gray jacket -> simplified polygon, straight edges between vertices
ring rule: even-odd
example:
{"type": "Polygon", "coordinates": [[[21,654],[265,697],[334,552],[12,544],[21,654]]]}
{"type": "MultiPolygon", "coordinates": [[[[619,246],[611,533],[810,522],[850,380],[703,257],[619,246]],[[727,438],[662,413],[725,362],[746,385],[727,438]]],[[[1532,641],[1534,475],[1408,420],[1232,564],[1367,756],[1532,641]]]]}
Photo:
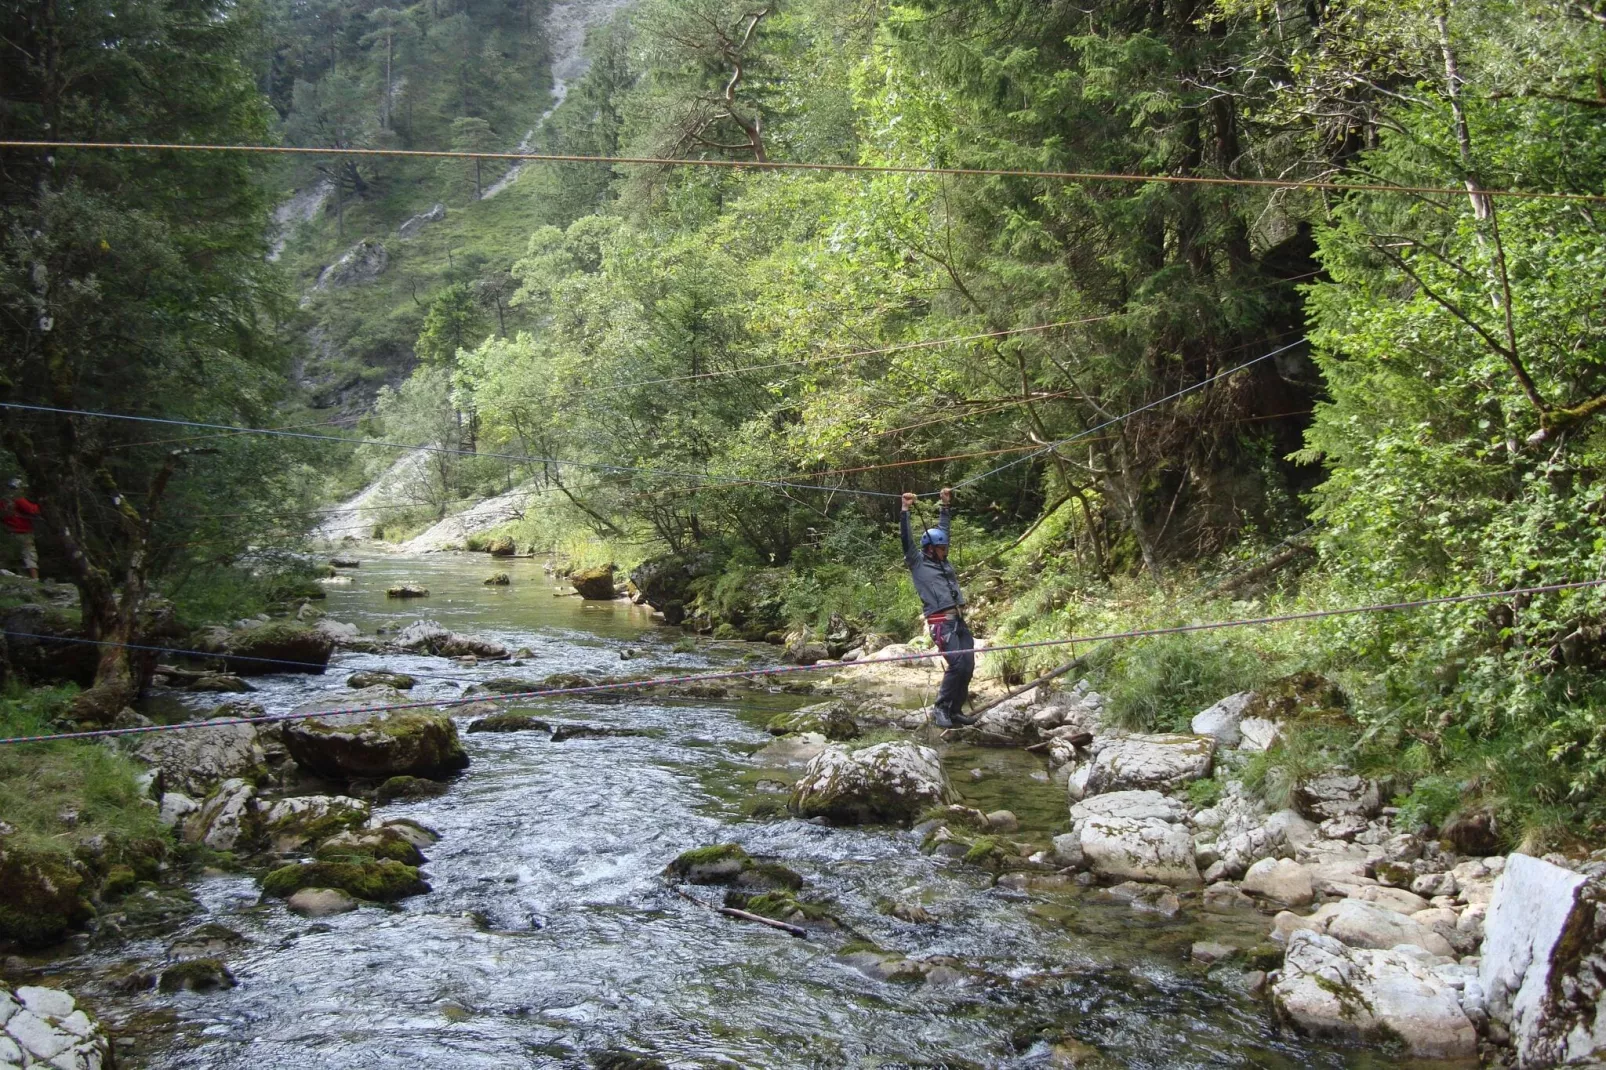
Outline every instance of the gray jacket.
{"type": "MultiPolygon", "coordinates": [[[[916,592],[921,600],[924,613],[928,616],[964,605],[964,600],[953,565],[946,561],[940,562],[927,557],[922,551],[916,538],[911,533],[909,511],[901,513],[900,530],[904,555],[916,592]]],[[[938,527],[946,533],[950,528],[950,510],[945,506],[939,510],[938,527]]]]}

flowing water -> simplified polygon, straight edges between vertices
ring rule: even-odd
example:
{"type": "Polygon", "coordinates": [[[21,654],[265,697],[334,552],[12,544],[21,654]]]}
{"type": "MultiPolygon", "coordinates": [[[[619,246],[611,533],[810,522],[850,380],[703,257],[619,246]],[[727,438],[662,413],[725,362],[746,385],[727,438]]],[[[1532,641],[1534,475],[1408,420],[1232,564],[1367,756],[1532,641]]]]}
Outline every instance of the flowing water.
{"type": "MultiPolygon", "coordinates": [[[[1187,919],[1164,921],[1082,892],[1027,896],[997,891],[983,871],[922,855],[912,834],[743,818],[763,770],[753,755],[767,741],[763,721],[797,697],[758,693],[727,701],[546,702],[544,717],[647,728],[649,735],[550,742],[544,732],[464,735],[472,763],[443,797],[378,808],[383,817],[410,816],[442,834],[425,868],[432,893],[311,923],[260,897],[254,879],[225,873],[200,878],[192,888],[202,909],[158,936],[94,947],[49,969],[87,998],[115,1033],[134,1038],[120,1053],[123,1068],[589,1067],[602,1051],[647,1052],[676,1068],[1047,1067],[1052,1043],[1067,1039],[1097,1048],[1104,1060],[1076,1065],[1144,1067],[1399,1065],[1376,1054],[1314,1047],[1280,1031],[1266,1006],[1185,962],[1189,942],[1209,934],[1187,919]],[[949,956],[968,979],[946,988],[877,982],[836,959],[846,936],[812,934],[807,940],[719,915],[668,887],[659,871],[682,850],[730,840],[798,869],[845,923],[868,939],[918,958],[949,956]],[[117,991],[115,979],[133,961],[150,969],[174,937],[216,921],[249,938],[223,955],[239,987],[210,994],[117,991]],[[923,903],[936,922],[912,925],[880,912],[887,898],[923,903]]],[[[438,659],[344,654],[326,677],[269,677],[256,699],[275,711],[343,687],[349,670],[380,667],[442,677],[421,682],[414,695],[455,695],[472,678],[571,671],[693,670],[771,656],[769,648],[719,643],[676,654],[679,631],[656,627],[639,608],[558,598],[534,561],[496,562],[514,576],[511,588],[483,588],[487,558],[366,559],[352,586],[330,588],[329,615],[372,630],[424,617],[533,651],[524,666],[462,666],[438,659]],[[433,596],[404,604],[384,599],[383,588],[402,578],[425,582],[433,596]]],[[[1063,792],[1047,785],[1037,760],[1018,751],[953,751],[946,756],[953,782],[973,805],[1012,805],[1041,836],[1063,817],[1063,792]]],[[[1245,920],[1239,942],[1258,940],[1267,918],[1245,920]]]]}

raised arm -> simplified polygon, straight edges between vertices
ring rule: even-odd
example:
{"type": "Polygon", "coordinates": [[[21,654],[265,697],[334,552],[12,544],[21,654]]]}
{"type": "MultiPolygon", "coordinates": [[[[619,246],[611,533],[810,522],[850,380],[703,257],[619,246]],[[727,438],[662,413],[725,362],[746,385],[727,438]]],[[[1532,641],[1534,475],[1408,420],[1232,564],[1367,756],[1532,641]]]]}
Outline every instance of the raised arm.
{"type": "Polygon", "coordinates": [[[910,509],[916,496],[909,492],[904,492],[902,499],[902,508],[900,518],[900,531],[903,553],[907,564],[912,566],[918,559],[917,546],[912,535],[910,524],[910,509]]]}
{"type": "Polygon", "coordinates": [[[952,499],[953,492],[951,488],[944,487],[939,493],[940,505],[938,515],[938,527],[946,534],[950,532],[952,499]]]}

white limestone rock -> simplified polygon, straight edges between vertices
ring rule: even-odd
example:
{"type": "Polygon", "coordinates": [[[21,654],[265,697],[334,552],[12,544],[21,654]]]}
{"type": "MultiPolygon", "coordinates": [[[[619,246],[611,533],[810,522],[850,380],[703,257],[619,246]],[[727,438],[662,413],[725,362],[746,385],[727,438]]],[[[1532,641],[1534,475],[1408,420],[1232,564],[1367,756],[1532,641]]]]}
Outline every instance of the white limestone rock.
{"type": "Polygon", "coordinates": [[[264,764],[266,757],[255,725],[221,724],[216,726],[187,727],[184,731],[151,733],[138,747],[135,756],[160,771],[165,785],[170,789],[187,795],[204,797],[214,785],[231,778],[245,778],[264,764]]]}
{"type": "Polygon", "coordinates": [[[1212,737],[1221,748],[1237,747],[1243,737],[1240,728],[1243,712],[1254,697],[1254,692],[1245,691],[1229,696],[1202,711],[1194,716],[1190,724],[1193,734],[1212,737]]]}
{"type": "Polygon", "coordinates": [[[1308,905],[1315,897],[1311,874],[1307,868],[1291,860],[1264,858],[1249,867],[1240,884],[1242,891],[1290,906],[1308,905]]]}
{"type": "Polygon", "coordinates": [[[1192,885],[1200,882],[1191,835],[1185,825],[1186,807],[1180,802],[1152,790],[1112,792],[1095,796],[1071,806],[1072,833],[1078,837],[1084,858],[1096,874],[1116,879],[1192,885]]]}
{"type": "Polygon", "coordinates": [[[1251,717],[1241,719],[1238,726],[1240,735],[1239,750],[1250,752],[1264,752],[1270,749],[1281,737],[1282,724],[1265,718],[1251,717]]]}
{"type": "Polygon", "coordinates": [[[13,992],[0,983],[0,1067],[50,1067],[56,1070],[100,1070],[111,1065],[110,1044],[98,1025],[83,1011],[78,1008],[71,994],[62,990],[35,986],[21,986],[13,992]]]}
{"type": "Polygon", "coordinates": [[[1319,822],[1347,815],[1358,815],[1368,819],[1376,815],[1382,806],[1377,782],[1351,774],[1331,773],[1314,777],[1299,785],[1295,795],[1299,811],[1305,816],[1319,822]]]}
{"type": "Polygon", "coordinates": [[[830,746],[810,761],[795,785],[789,806],[792,812],[801,817],[822,817],[835,823],[908,822],[925,809],[950,802],[953,793],[936,750],[900,741],[883,743],[852,752],[841,746],[830,746]]]}
{"type": "Polygon", "coordinates": [[[1452,979],[1408,952],[1382,949],[1371,950],[1349,947],[1333,937],[1311,932],[1295,932],[1290,938],[1283,969],[1271,992],[1280,1014],[1309,1034],[1346,1040],[1399,1039],[1413,1056],[1428,1058],[1470,1058],[1476,1054],[1477,1030],[1462,1005],[1462,993],[1452,979]]]}
{"type": "Polygon", "coordinates": [[[1404,945],[1416,946],[1436,956],[1453,957],[1454,949],[1444,937],[1406,916],[1368,902],[1351,898],[1324,905],[1307,918],[1283,912],[1274,920],[1273,939],[1291,939],[1293,932],[1311,931],[1331,936],[1352,947],[1376,949],[1388,949],[1404,945]]]}
{"type": "Polygon", "coordinates": [[[1606,1061],[1606,1001],[1601,1000],[1606,984],[1606,883],[1526,855],[1512,854],[1496,881],[1486,918],[1479,977],[1487,996],[1490,1016],[1508,1028],[1519,1066],[1524,1068],[1569,1065],[1599,1066],[1606,1061]]]}
{"type": "Polygon", "coordinates": [[[232,850],[253,838],[256,830],[256,789],[241,779],[232,778],[219,785],[215,794],[200,805],[199,809],[185,820],[183,834],[187,842],[200,843],[215,850],[232,850]]]}
{"type": "Polygon", "coordinates": [[[1215,745],[1210,737],[1185,734],[1139,734],[1121,737],[1096,739],[1092,747],[1094,758],[1085,780],[1084,795],[1145,789],[1172,789],[1209,775],[1212,767],[1215,745]]]}

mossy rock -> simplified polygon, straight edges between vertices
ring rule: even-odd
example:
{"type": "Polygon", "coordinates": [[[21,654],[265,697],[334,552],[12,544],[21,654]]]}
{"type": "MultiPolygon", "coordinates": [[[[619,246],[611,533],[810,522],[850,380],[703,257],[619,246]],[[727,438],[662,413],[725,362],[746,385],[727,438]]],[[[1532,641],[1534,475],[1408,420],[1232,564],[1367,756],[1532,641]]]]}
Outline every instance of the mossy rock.
{"type": "Polygon", "coordinates": [[[492,538],[487,545],[486,549],[489,554],[496,557],[509,557],[516,554],[516,545],[514,539],[507,535],[499,535],[492,538]]]}
{"type": "Polygon", "coordinates": [[[173,993],[181,991],[208,992],[230,989],[236,986],[237,982],[232,974],[220,960],[213,958],[199,958],[180,962],[166,968],[161,974],[158,987],[162,993],[173,993]]]}
{"type": "Polygon", "coordinates": [[[99,896],[102,901],[114,900],[133,890],[140,878],[132,867],[124,865],[116,865],[111,867],[102,881],[99,891],[99,896]]]}
{"type": "Polygon", "coordinates": [[[551,723],[529,714],[512,711],[505,711],[472,721],[466,731],[470,734],[492,732],[542,731],[549,732],[553,731],[551,723]]]}
{"type": "Polygon", "coordinates": [[[429,589],[421,585],[409,583],[403,583],[386,589],[386,597],[399,599],[428,597],[430,593],[429,589]]]}
{"type": "Polygon", "coordinates": [[[504,572],[496,572],[485,579],[482,584],[486,586],[493,586],[498,587],[511,585],[511,579],[508,573],[504,572]]]}
{"type": "MultiPolygon", "coordinates": [[[[469,763],[454,723],[446,714],[431,710],[410,709],[335,715],[285,723],[281,736],[292,757],[305,769],[331,779],[382,779],[400,775],[434,777],[464,769],[469,763]]],[[[359,698],[377,698],[381,704],[397,693],[375,688],[376,694],[358,693],[359,698]]],[[[330,706],[322,701],[298,707],[296,713],[311,713],[330,706]]],[[[344,700],[336,699],[334,709],[353,704],[349,695],[344,700]]]]}
{"type": "Polygon", "coordinates": [[[728,623],[721,623],[715,629],[712,636],[715,640],[729,641],[730,640],[740,640],[742,637],[742,633],[732,625],[728,623]]]}
{"type": "Polygon", "coordinates": [[[836,928],[838,924],[826,905],[801,900],[791,893],[782,891],[765,892],[754,894],[733,890],[725,894],[724,901],[725,906],[792,924],[836,928]]]}
{"type": "Polygon", "coordinates": [[[614,574],[614,566],[610,564],[602,567],[577,571],[570,574],[569,581],[575,590],[586,600],[614,600],[617,596],[614,574]]]}
{"type": "Polygon", "coordinates": [[[224,657],[226,671],[239,676],[260,675],[283,672],[296,672],[318,674],[324,672],[335,645],[332,637],[325,632],[287,621],[276,621],[230,633],[224,657]]]}
{"type": "Polygon", "coordinates": [[[486,692],[501,694],[520,693],[538,690],[548,685],[544,681],[539,683],[529,679],[514,677],[497,677],[476,684],[469,693],[472,694],[486,692]]]}
{"type": "Polygon", "coordinates": [[[664,875],[696,884],[723,884],[734,880],[744,869],[753,864],[751,856],[738,844],[727,843],[692,849],[682,853],[664,869],[664,875]]]}
{"type": "Polygon", "coordinates": [[[262,885],[264,894],[284,899],[303,887],[318,887],[339,889],[356,898],[372,901],[387,902],[431,891],[431,886],[421,878],[417,867],[390,860],[354,861],[295,863],[272,871],[263,878],[262,885]]]}
{"type": "Polygon", "coordinates": [[[1346,710],[1348,702],[1343,691],[1336,683],[1318,673],[1303,671],[1273,681],[1259,688],[1243,712],[1243,718],[1261,718],[1277,722],[1346,725],[1354,722],[1346,710]]]}
{"type": "Polygon", "coordinates": [[[52,944],[91,919],[96,912],[85,894],[88,890],[85,871],[69,857],[57,852],[26,847],[9,837],[0,840],[0,939],[11,941],[25,948],[40,947],[52,944]]]}
{"type": "Polygon", "coordinates": [[[347,686],[358,690],[378,686],[388,687],[403,691],[412,689],[417,683],[417,679],[408,674],[383,671],[366,671],[353,674],[347,680],[347,686]]]}
{"type": "Polygon", "coordinates": [[[343,861],[388,860],[415,867],[424,864],[426,859],[414,843],[393,828],[382,826],[378,828],[345,831],[326,840],[317,849],[315,856],[319,861],[339,862],[343,861]]]}
{"type": "Polygon", "coordinates": [[[396,776],[388,779],[378,786],[375,795],[376,801],[381,804],[402,800],[430,798],[445,794],[448,789],[446,785],[429,779],[411,776],[396,776]]]}
{"type": "Polygon", "coordinates": [[[842,742],[858,738],[861,733],[860,727],[852,715],[847,703],[840,701],[832,701],[808,706],[786,713],[778,714],[769,721],[766,728],[771,735],[780,736],[810,733],[816,733],[832,741],[842,742]]]}

